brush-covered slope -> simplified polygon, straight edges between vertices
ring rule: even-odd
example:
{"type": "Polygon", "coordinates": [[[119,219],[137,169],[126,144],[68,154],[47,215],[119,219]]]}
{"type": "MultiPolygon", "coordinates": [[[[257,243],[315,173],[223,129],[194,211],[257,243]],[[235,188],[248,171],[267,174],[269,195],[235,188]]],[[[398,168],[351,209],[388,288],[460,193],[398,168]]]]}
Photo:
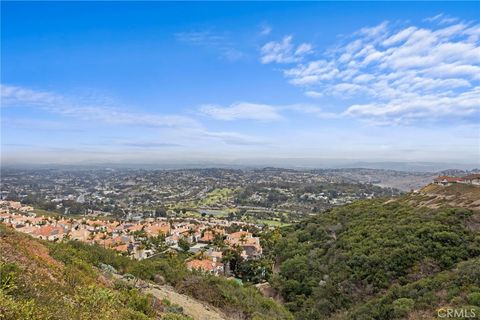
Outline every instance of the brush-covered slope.
{"type": "Polygon", "coordinates": [[[457,183],[449,186],[443,186],[434,184],[430,184],[421,189],[419,193],[410,197],[413,205],[424,206],[432,208],[436,208],[444,206],[457,207],[461,207],[480,211],[480,186],[457,183]]]}
{"type": "Polygon", "coordinates": [[[165,314],[160,301],[153,301],[154,297],[141,294],[137,290],[126,286],[122,287],[105,277],[93,267],[81,259],[75,259],[65,263],[53,258],[48,247],[44,244],[25,235],[18,233],[0,225],[0,319],[12,320],[25,319],[142,319],[190,319],[179,314],[165,314]]]}
{"type": "Polygon", "coordinates": [[[272,285],[280,291],[288,307],[298,319],[393,319],[398,318],[421,319],[436,318],[436,309],[447,306],[480,308],[480,235],[478,231],[480,212],[462,208],[443,207],[435,209],[417,205],[412,200],[414,196],[409,195],[395,200],[367,200],[336,208],[283,230],[282,237],[276,245],[277,268],[279,272],[271,279],[272,285]]]}
{"type": "MultiPolygon", "coordinates": [[[[191,272],[187,270],[181,257],[171,256],[139,261],[122,256],[111,250],[74,241],[56,243],[37,240],[8,228],[0,224],[0,320],[30,319],[34,320],[83,319],[133,319],[137,320],[156,319],[175,320],[204,319],[200,313],[188,316],[184,315],[179,307],[158,299],[151,295],[147,295],[132,287],[131,283],[116,281],[107,273],[100,272],[98,268],[105,264],[115,268],[121,274],[129,273],[148,282],[159,277],[172,286],[167,290],[176,290],[175,296],[182,295],[195,298],[211,312],[213,306],[221,310],[227,319],[284,320],[292,319],[291,314],[283,307],[272,300],[264,297],[253,286],[242,286],[231,280],[191,272]]],[[[156,290],[145,290],[152,293],[156,290]]],[[[150,283],[149,288],[155,287],[150,283]]]]}

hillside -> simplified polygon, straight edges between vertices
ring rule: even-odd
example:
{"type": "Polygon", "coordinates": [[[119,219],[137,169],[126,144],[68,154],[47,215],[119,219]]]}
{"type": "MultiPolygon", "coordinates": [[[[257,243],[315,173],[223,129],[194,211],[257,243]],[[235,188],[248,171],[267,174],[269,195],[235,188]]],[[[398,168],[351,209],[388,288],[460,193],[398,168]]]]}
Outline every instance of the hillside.
{"type": "Polygon", "coordinates": [[[389,200],[364,200],[330,210],[317,216],[283,229],[282,237],[275,246],[278,273],[270,279],[271,284],[282,294],[285,304],[297,319],[428,319],[436,318],[438,309],[444,307],[475,309],[480,316],[480,238],[479,229],[480,213],[457,205],[472,204],[465,199],[473,199],[477,191],[469,188],[451,188],[443,191],[454,195],[446,194],[430,185],[423,192],[434,192],[439,199],[434,208],[420,200],[426,194],[412,194],[389,200]],[[457,208],[447,206],[455,204],[457,208]]]}
{"type": "Polygon", "coordinates": [[[135,288],[121,281],[115,281],[82,259],[74,259],[63,262],[51,256],[51,249],[45,244],[24,235],[0,226],[0,250],[2,254],[0,258],[0,319],[10,320],[25,319],[134,319],[142,320],[151,319],[166,319],[187,320],[191,318],[183,314],[178,306],[172,307],[169,301],[156,299],[153,295],[145,295],[135,288]]]}
{"type": "Polygon", "coordinates": [[[189,272],[185,267],[182,260],[173,256],[140,261],[133,260],[101,247],[73,241],[61,243],[40,241],[0,225],[0,319],[5,320],[30,319],[96,319],[101,320],[134,319],[138,320],[157,319],[174,320],[203,319],[254,319],[258,320],[291,319],[291,315],[287,311],[270,299],[263,298],[255,288],[248,286],[243,287],[233,281],[189,272]],[[126,280],[120,274],[128,274],[135,280],[126,280]],[[108,273],[97,267],[107,266],[108,273]],[[159,284],[151,282],[155,278],[159,284]]]}
{"type": "Polygon", "coordinates": [[[419,206],[424,206],[432,208],[437,208],[443,206],[460,207],[475,210],[480,210],[480,186],[456,183],[449,186],[442,186],[434,184],[430,184],[426,186],[419,191],[419,194],[424,196],[411,197],[412,203],[419,206]]]}

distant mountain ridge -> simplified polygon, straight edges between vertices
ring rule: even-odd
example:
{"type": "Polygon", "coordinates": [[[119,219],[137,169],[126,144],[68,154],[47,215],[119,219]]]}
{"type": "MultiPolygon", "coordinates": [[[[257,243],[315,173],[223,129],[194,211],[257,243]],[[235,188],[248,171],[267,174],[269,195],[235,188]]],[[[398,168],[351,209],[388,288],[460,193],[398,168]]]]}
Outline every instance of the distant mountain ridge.
{"type": "Polygon", "coordinates": [[[412,172],[437,172],[445,170],[474,170],[479,171],[479,163],[473,163],[426,162],[376,161],[354,161],[343,159],[297,158],[247,158],[243,159],[221,160],[190,160],[180,159],[177,161],[167,161],[161,160],[153,162],[138,163],[118,162],[106,162],[102,163],[94,162],[70,163],[53,163],[35,164],[16,162],[2,162],[2,168],[43,169],[50,169],[55,168],[67,170],[72,169],[167,169],[193,169],[210,168],[255,169],[268,167],[292,169],[346,169],[359,168],[385,170],[392,170],[412,172]]]}

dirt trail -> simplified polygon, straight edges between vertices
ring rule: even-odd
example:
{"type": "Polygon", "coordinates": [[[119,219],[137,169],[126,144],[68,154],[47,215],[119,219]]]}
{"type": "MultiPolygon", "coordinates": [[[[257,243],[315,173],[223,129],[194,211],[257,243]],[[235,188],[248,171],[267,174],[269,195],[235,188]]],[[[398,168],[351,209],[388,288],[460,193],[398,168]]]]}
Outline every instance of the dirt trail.
{"type": "Polygon", "coordinates": [[[175,292],[173,288],[168,286],[154,286],[150,285],[148,288],[142,289],[143,292],[151,294],[160,299],[168,299],[171,303],[176,304],[182,307],[185,314],[189,315],[196,320],[228,320],[225,316],[218,311],[209,306],[194,299],[185,295],[175,292]]]}
{"type": "Polygon", "coordinates": [[[181,306],[185,314],[190,316],[195,320],[230,320],[221,311],[207,304],[185,295],[176,292],[173,287],[166,285],[161,286],[140,280],[138,283],[134,281],[123,279],[121,275],[115,273],[111,275],[116,279],[135,285],[142,293],[149,293],[161,300],[164,299],[168,299],[173,304],[181,306]]]}

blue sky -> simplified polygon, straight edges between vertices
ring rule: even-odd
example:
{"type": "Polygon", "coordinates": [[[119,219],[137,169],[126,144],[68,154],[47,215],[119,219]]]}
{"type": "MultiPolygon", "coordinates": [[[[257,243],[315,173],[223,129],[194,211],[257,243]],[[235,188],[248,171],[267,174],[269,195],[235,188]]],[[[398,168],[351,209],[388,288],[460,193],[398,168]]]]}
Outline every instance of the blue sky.
{"type": "Polygon", "coordinates": [[[373,161],[430,161],[480,163],[480,27],[478,19],[479,2],[383,2],[234,3],[92,2],[1,2],[2,162],[7,163],[68,163],[186,161],[264,158],[304,158],[373,161]]]}

